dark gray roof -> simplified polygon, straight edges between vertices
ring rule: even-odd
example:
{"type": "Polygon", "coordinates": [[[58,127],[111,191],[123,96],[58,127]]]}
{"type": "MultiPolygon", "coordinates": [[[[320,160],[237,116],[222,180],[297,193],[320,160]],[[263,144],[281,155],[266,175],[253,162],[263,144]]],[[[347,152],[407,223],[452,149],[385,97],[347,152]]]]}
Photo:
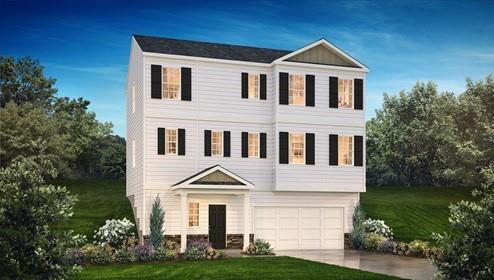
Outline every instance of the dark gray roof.
{"type": "Polygon", "coordinates": [[[265,63],[269,63],[292,52],[285,50],[262,48],[234,45],[185,40],[138,35],[133,35],[140,47],[145,52],[168,54],[189,56],[221,59],[241,61],[265,63]]]}

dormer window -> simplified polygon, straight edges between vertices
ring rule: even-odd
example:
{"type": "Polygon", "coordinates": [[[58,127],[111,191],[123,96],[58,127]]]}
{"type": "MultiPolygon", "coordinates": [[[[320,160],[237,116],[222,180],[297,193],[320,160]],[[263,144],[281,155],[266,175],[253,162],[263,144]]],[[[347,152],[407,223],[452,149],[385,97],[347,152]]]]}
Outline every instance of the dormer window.
{"type": "Polygon", "coordinates": [[[180,82],[181,78],[180,74],[181,74],[180,68],[164,67],[162,69],[163,80],[162,93],[162,97],[166,99],[173,99],[177,100],[180,99],[180,82]]]}
{"type": "Polygon", "coordinates": [[[347,79],[339,79],[338,82],[338,108],[353,108],[353,80],[347,79]]]}
{"type": "Polygon", "coordinates": [[[292,105],[305,105],[305,84],[304,75],[289,75],[289,104],[292,105]]]}

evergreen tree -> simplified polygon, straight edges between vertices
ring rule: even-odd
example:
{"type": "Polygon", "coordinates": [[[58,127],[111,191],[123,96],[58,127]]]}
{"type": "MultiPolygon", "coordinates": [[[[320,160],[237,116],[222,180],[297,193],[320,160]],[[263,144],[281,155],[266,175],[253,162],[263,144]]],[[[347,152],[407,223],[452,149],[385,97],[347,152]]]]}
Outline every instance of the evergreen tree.
{"type": "Polygon", "coordinates": [[[158,194],[153,204],[151,213],[150,218],[150,241],[153,247],[157,248],[162,245],[164,237],[164,231],[163,229],[165,212],[161,206],[159,195],[158,194]]]}

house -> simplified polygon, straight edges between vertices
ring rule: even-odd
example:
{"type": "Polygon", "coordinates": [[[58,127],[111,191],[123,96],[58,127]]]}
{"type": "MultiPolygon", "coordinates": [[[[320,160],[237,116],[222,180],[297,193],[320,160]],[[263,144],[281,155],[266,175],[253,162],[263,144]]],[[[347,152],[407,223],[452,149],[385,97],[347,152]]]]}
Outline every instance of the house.
{"type": "Polygon", "coordinates": [[[344,247],[345,236],[351,231],[353,210],[359,199],[359,192],[365,192],[365,135],[364,96],[367,67],[323,38],[294,51],[261,48],[134,35],[131,41],[127,91],[127,168],[126,193],[132,205],[141,240],[149,235],[149,223],[152,203],[158,195],[165,211],[165,238],[178,241],[183,252],[192,240],[207,240],[216,248],[245,248],[253,238],[261,238],[270,242],[275,249],[339,249],[344,247]]]}

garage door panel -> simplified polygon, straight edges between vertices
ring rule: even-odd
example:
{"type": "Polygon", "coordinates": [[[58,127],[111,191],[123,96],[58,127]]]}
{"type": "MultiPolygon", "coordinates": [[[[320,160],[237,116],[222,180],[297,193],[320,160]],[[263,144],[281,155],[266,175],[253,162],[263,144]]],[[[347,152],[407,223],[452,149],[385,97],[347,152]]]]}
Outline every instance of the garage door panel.
{"type": "Polygon", "coordinates": [[[321,223],[320,218],[302,218],[302,225],[301,223],[302,228],[319,228],[321,227],[321,223]]]}
{"type": "Polygon", "coordinates": [[[293,228],[297,229],[299,227],[298,222],[298,218],[280,218],[279,221],[279,227],[281,228],[285,228],[289,229],[293,228]]]}
{"type": "Polygon", "coordinates": [[[260,219],[256,219],[256,229],[266,229],[273,228],[276,224],[276,218],[258,218],[260,219]]]}
{"type": "Polygon", "coordinates": [[[264,239],[271,238],[276,238],[277,236],[277,232],[275,228],[271,229],[257,229],[256,227],[256,237],[259,236],[259,237],[264,239]]]}
{"type": "Polygon", "coordinates": [[[340,218],[342,211],[342,209],[340,208],[323,208],[323,217],[326,218],[340,218]]]}
{"type": "Polygon", "coordinates": [[[320,239],[302,239],[301,242],[300,247],[306,249],[318,249],[322,248],[322,243],[320,239]]]}
{"type": "Polygon", "coordinates": [[[279,235],[280,239],[291,239],[298,238],[298,228],[294,228],[296,229],[279,229],[279,235]]]}
{"type": "Polygon", "coordinates": [[[299,247],[298,240],[289,239],[283,240],[280,239],[279,242],[279,247],[275,249],[284,250],[297,248],[299,247]]]}
{"type": "Polygon", "coordinates": [[[323,226],[324,228],[328,228],[332,229],[337,228],[337,229],[341,228],[341,217],[339,218],[327,218],[323,219],[323,226]]]}
{"type": "Polygon", "coordinates": [[[256,208],[255,209],[255,214],[256,218],[265,218],[263,217],[271,218],[275,218],[276,216],[276,208],[264,207],[258,207],[256,208]]]}
{"type": "Polygon", "coordinates": [[[301,216],[304,218],[319,218],[321,213],[321,209],[319,208],[301,208],[301,216]]]}
{"type": "MultiPolygon", "coordinates": [[[[323,229],[323,238],[333,237],[339,239],[341,239],[341,237],[339,237],[341,230],[339,229],[323,229]]],[[[329,238],[332,239],[334,238],[329,238]]]]}
{"type": "Polygon", "coordinates": [[[279,217],[282,218],[286,217],[291,218],[297,218],[299,214],[298,208],[279,208],[279,217]]]}
{"type": "Polygon", "coordinates": [[[301,232],[301,237],[304,239],[320,239],[321,237],[321,232],[320,228],[315,228],[317,229],[302,229],[301,232]]]}

